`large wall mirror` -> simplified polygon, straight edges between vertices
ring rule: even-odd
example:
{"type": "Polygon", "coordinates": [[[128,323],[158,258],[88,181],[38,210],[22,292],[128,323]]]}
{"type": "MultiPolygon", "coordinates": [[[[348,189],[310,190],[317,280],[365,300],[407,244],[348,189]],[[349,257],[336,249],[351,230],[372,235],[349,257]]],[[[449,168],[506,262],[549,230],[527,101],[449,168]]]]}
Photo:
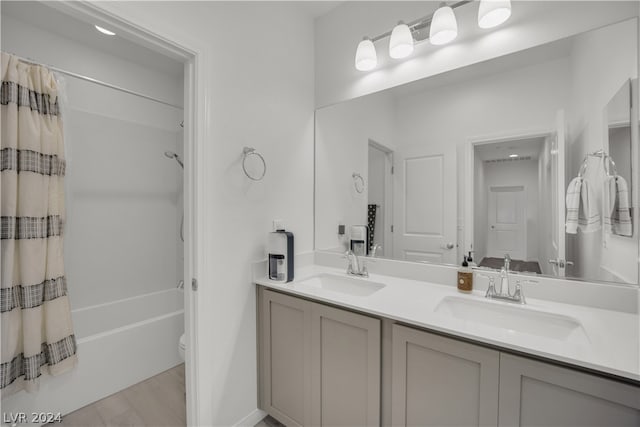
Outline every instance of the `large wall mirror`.
{"type": "Polygon", "coordinates": [[[638,72],[638,19],[631,19],[533,48],[317,110],[316,115],[315,250],[345,252],[350,246],[350,229],[366,244],[368,255],[418,262],[460,264],[464,255],[471,253],[475,264],[489,268],[499,268],[508,253],[513,270],[537,274],[630,284],[638,284],[638,112],[632,113],[632,94],[638,72]],[[362,226],[369,227],[365,238],[362,226]]]}

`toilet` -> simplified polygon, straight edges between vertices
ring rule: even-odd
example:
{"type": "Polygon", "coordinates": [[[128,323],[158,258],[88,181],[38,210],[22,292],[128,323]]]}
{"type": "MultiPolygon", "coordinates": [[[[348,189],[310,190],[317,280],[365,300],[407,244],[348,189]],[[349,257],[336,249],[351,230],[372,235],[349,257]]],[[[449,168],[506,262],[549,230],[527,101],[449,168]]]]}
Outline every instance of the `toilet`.
{"type": "Polygon", "coordinates": [[[179,355],[182,361],[185,361],[186,341],[185,335],[184,333],[180,336],[179,340],[179,344],[178,349],[179,355]]]}

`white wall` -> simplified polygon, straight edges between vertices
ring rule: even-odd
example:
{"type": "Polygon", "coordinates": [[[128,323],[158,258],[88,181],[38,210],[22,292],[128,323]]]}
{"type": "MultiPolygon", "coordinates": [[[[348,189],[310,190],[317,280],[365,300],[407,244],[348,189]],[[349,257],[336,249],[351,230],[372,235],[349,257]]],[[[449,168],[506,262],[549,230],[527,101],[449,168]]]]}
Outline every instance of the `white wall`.
{"type": "Polygon", "coordinates": [[[313,250],[313,75],[313,19],[299,5],[267,2],[104,2],[101,7],[165,37],[203,49],[199,62],[206,77],[200,90],[204,92],[205,132],[204,163],[208,166],[202,199],[197,203],[211,215],[197,237],[203,241],[207,265],[199,266],[212,281],[201,279],[196,299],[198,317],[199,411],[197,422],[201,425],[232,425],[255,411],[257,403],[255,288],[251,281],[250,262],[265,258],[265,243],[273,218],[282,219],[287,229],[295,233],[295,253],[313,250]],[[263,181],[253,182],[244,176],[241,165],[242,148],[246,145],[255,147],[265,157],[268,169],[263,181]]]}
{"type": "MultiPolygon", "coordinates": [[[[604,113],[606,106],[626,80],[636,77],[638,68],[637,49],[637,18],[614,26],[605,28],[579,36],[575,43],[571,59],[571,105],[569,117],[568,149],[569,157],[567,174],[569,179],[576,175],[585,154],[603,148],[607,130],[604,113]],[[615,44],[616,50],[610,47],[615,44]]],[[[604,280],[621,280],[632,283],[638,283],[638,268],[637,263],[638,253],[637,226],[633,239],[616,236],[609,236],[599,232],[586,234],[568,235],[568,258],[577,264],[573,274],[589,278],[604,280]],[[600,259],[601,263],[593,262],[600,259]]],[[[602,171],[598,169],[598,162],[592,160],[585,176],[590,182],[597,183],[602,181],[602,171]]],[[[602,197],[601,191],[595,191],[600,206],[602,197]]]]}
{"type": "Polygon", "coordinates": [[[404,60],[391,60],[387,54],[388,38],[376,43],[379,65],[377,70],[370,72],[359,72],[353,67],[356,46],[363,36],[375,36],[390,30],[400,19],[408,22],[431,13],[436,9],[439,1],[419,2],[401,1],[385,1],[377,2],[366,1],[362,2],[346,2],[316,21],[316,106],[324,106],[444,72],[573,35],[630,17],[639,15],[636,3],[628,1],[513,1],[513,15],[506,24],[494,30],[482,30],[477,27],[477,1],[456,9],[459,31],[458,39],[449,45],[438,48],[425,43],[417,45],[413,55],[404,60]]]}
{"type": "MultiPolygon", "coordinates": [[[[69,295],[73,309],[80,308],[171,288],[176,286],[178,252],[177,203],[181,188],[179,182],[181,173],[173,162],[163,156],[165,150],[178,151],[178,131],[183,111],[68,76],[63,76],[67,102],[63,111],[67,157],[65,259],[69,295]]],[[[109,54],[3,14],[2,19],[2,49],[41,62],[174,101],[182,103],[176,95],[182,86],[182,76],[171,76],[109,54]]]]}
{"type": "Polygon", "coordinates": [[[474,171],[473,191],[474,197],[474,204],[473,208],[474,212],[473,223],[473,227],[474,231],[472,247],[474,252],[474,260],[478,265],[487,254],[488,235],[486,232],[478,232],[484,229],[486,224],[488,224],[488,197],[484,197],[487,187],[485,177],[485,164],[476,153],[474,149],[474,159],[473,163],[474,171]]]}
{"type": "Polygon", "coordinates": [[[316,115],[316,169],[318,176],[316,183],[316,249],[344,249],[337,235],[338,224],[353,225],[367,225],[368,188],[360,194],[354,190],[353,172],[361,174],[367,184],[370,180],[368,172],[368,146],[370,139],[387,147],[393,147],[395,143],[395,125],[396,115],[394,101],[388,94],[383,93],[377,95],[317,110],[316,115]]]}

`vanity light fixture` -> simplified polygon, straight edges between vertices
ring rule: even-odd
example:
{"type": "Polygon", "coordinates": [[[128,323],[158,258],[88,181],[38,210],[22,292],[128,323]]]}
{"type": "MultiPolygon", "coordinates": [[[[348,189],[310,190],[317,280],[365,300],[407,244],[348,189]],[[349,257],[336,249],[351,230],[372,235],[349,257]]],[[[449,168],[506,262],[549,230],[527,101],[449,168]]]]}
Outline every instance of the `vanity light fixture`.
{"type": "Polygon", "coordinates": [[[117,34],[116,33],[106,29],[97,25],[94,25],[95,28],[101,33],[109,36],[113,36],[117,34]]]}
{"type": "Polygon", "coordinates": [[[443,2],[438,9],[434,13],[430,27],[429,39],[431,44],[436,45],[442,45],[452,41],[458,36],[458,30],[456,18],[453,9],[443,2]]]}
{"type": "Polygon", "coordinates": [[[401,21],[393,29],[390,37],[389,50],[389,55],[391,58],[398,59],[406,57],[412,53],[414,49],[414,39],[409,26],[401,21]]]}
{"type": "MultiPolygon", "coordinates": [[[[432,45],[441,45],[451,42],[457,37],[458,31],[457,21],[455,16],[454,9],[472,2],[472,0],[463,0],[449,5],[443,2],[434,13],[405,24],[401,21],[392,30],[371,38],[365,37],[359,44],[356,51],[355,68],[360,71],[369,71],[377,67],[377,55],[374,43],[389,37],[389,56],[394,59],[400,59],[408,56],[414,51],[414,44],[429,39],[432,45]]],[[[511,0],[480,0],[478,16],[478,25],[482,28],[492,28],[505,22],[511,16],[511,0]]]]}
{"type": "Polygon", "coordinates": [[[377,56],[374,44],[369,38],[365,37],[358,45],[356,53],[355,62],[355,66],[357,70],[362,71],[367,71],[371,70],[375,68],[377,64],[377,56]]]}
{"type": "Polygon", "coordinates": [[[480,2],[478,16],[478,24],[480,28],[487,29],[495,27],[505,22],[511,15],[511,0],[481,0],[480,2]]]}

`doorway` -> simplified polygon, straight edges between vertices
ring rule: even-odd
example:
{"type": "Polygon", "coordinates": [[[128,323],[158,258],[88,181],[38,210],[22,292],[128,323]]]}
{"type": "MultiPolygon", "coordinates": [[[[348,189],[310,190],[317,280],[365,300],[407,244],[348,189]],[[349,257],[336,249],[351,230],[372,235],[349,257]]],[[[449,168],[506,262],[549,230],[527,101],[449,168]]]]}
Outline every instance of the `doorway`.
{"type": "Polygon", "coordinates": [[[195,126],[195,55],[136,26],[125,22],[89,3],[67,2],[9,2],[2,7],[3,36],[11,32],[25,37],[2,37],[4,50],[46,66],[65,76],[68,99],[65,135],[69,142],[67,178],[68,238],[67,269],[70,273],[69,291],[77,341],[84,350],[78,370],[96,365],[100,379],[80,373],[49,378],[36,398],[19,395],[3,401],[4,408],[37,413],[58,412],[67,413],[182,362],[179,358],[179,336],[186,331],[186,408],[188,424],[197,425],[196,373],[196,353],[191,345],[196,335],[196,310],[191,278],[195,276],[195,260],[199,253],[196,240],[195,184],[200,181],[195,160],[197,148],[195,126]],[[115,343],[116,339],[129,339],[129,359],[125,361],[102,351],[90,351],[91,347],[126,348],[115,343]],[[117,81],[121,74],[111,71],[130,63],[128,70],[151,70],[154,78],[137,87],[146,75],[131,72],[126,82],[117,81]],[[93,29],[94,23],[116,31],[118,39],[109,44],[93,29]],[[185,173],[166,159],[167,153],[184,165],[185,173]],[[85,59],[82,75],[74,65],[79,56],[85,59]],[[68,386],[69,393],[52,393],[59,386],[68,386]],[[111,275],[98,274],[110,261],[111,275]],[[180,240],[182,211],[185,217],[183,229],[184,247],[180,240]],[[106,286],[97,286],[102,276],[112,280],[106,286]],[[81,283],[95,285],[95,290],[79,287],[81,283]],[[92,270],[96,276],[86,281],[84,275],[92,270]],[[151,354],[136,354],[132,347],[151,354]],[[176,77],[174,86],[157,82],[173,82],[172,77],[176,77]],[[100,56],[107,59],[100,70],[100,56]],[[177,76],[165,77],[177,68],[177,76]],[[108,331],[94,328],[109,326],[108,331]],[[136,331],[140,339],[130,337],[136,331]],[[127,259],[128,250],[135,253],[127,259]],[[182,292],[180,282],[187,284],[182,292]],[[108,256],[99,256],[109,249],[108,256]]]}
{"type": "Polygon", "coordinates": [[[369,231],[370,253],[378,257],[391,256],[393,250],[391,233],[392,215],[392,193],[393,153],[390,149],[379,143],[370,139],[368,143],[368,204],[367,219],[369,231]]]}
{"type": "Polygon", "coordinates": [[[511,259],[511,270],[542,274],[541,261],[544,257],[545,242],[542,237],[547,229],[548,205],[544,203],[550,192],[550,170],[545,152],[550,149],[548,135],[476,144],[473,151],[474,179],[474,257],[480,266],[501,269],[507,254],[511,259]]]}

